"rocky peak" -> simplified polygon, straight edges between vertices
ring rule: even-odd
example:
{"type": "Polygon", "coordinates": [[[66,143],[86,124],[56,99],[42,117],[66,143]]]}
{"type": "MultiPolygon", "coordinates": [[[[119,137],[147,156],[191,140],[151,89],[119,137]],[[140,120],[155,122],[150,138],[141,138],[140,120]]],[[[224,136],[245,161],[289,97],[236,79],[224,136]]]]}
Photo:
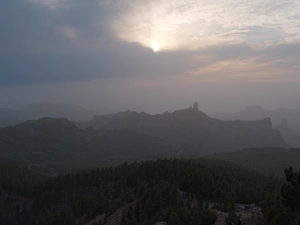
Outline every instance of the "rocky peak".
{"type": "Polygon", "coordinates": [[[263,122],[266,126],[267,127],[271,129],[272,129],[272,122],[270,117],[267,117],[263,119],[263,122]]]}
{"type": "Polygon", "coordinates": [[[198,110],[198,102],[196,102],[193,104],[193,108],[197,110],[198,110]]]}

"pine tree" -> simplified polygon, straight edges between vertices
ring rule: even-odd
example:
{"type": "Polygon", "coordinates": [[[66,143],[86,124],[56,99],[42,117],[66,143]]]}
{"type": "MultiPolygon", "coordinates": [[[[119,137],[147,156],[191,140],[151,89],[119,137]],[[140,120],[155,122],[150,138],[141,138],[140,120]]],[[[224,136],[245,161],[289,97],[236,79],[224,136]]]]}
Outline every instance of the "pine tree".
{"type": "Polygon", "coordinates": [[[180,220],[178,216],[175,212],[172,212],[169,217],[168,221],[168,225],[180,225],[180,220]]]}
{"type": "Polygon", "coordinates": [[[281,188],[281,192],[282,200],[283,205],[293,210],[293,211],[300,212],[300,172],[293,172],[293,170],[291,167],[284,170],[287,183],[284,183],[281,188]]]}

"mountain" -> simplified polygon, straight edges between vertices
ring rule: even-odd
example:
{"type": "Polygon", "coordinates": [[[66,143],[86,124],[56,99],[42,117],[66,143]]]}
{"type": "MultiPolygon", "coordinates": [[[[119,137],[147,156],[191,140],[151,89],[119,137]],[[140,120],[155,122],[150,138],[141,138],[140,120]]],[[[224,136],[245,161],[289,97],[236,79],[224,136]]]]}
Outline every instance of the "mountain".
{"type": "Polygon", "coordinates": [[[52,103],[44,102],[42,103],[33,104],[27,105],[18,105],[11,108],[4,108],[0,109],[0,127],[5,127],[10,125],[13,126],[17,124],[28,120],[39,119],[45,117],[49,117],[60,118],[65,117],[71,120],[82,121],[86,121],[92,117],[93,113],[84,108],[80,106],[69,103],[64,102],[60,103],[52,103]]]}
{"type": "Polygon", "coordinates": [[[244,110],[240,112],[230,113],[216,113],[212,115],[213,117],[225,120],[254,120],[263,118],[268,117],[270,117],[272,121],[275,126],[278,126],[284,118],[288,121],[289,121],[291,128],[297,132],[300,133],[300,109],[290,109],[280,108],[273,110],[266,109],[260,106],[252,105],[251,106],[247,106],[244,110]]]}
{"type": "Polygon", "coordinates": [[[106,131],[108,130],[96,130],[92,128],[81,129],[65,118],[44,118],[37,120],[31,120],[17,125],[4,128],[0,128],[0,155],[26,164],[29,168],[49,174],[54,174],[62,172],[90,167],[109,165],[116,165],[128,161],[145,160],[169,157],[174,157],[180,152],[180,148],[158,138],[128,130],[106,131]]]}
{"type": "Polygon", "coordinates": [[[286,119],[283,119],[280,125],[275,127],[276,130],[280,131],[281,135],[287,143],[293,147],[298,148],[300,148],[300,134],[295,131],[288,126],[288,123],[286,119]]]}
{"type": "Polygon", "coordinates": [[[197,149],[197,155],[219,152],[233,151],[249,147],[277,146],[278,147],[288,147],[281,136],[279,131],[272,129],[271,118],[266,118],[262,120],[250,121],[224,121],[212,118],[208,116],[204,113],[198,110],[198,105],[196,102],[193,107],[176,111],[172,113],[167,112],[162,114],[152,115],[143,112],[139,113],[133,111],[129,111],[99,116],[95,116],[92,120],[87,123],[87,126],[91,126],[97,129],[110,130],[128,129],[145,134],[159,137],[168,142],[192,146],[197,149]]]}
{"type": "Polygon", "coordinates": [[[293,167],[296,171],[300,171],[300,153],[299,149],[294,149],[276,148],[266,147],[264,148],[250,148],[228,153],[220,153],[208,156],[206,158],[225,161],[231,162],[239,165],[254,169],[266,175],[274,176],[280,178],[284,178],[284,169],[289,167],[293,167]]]}

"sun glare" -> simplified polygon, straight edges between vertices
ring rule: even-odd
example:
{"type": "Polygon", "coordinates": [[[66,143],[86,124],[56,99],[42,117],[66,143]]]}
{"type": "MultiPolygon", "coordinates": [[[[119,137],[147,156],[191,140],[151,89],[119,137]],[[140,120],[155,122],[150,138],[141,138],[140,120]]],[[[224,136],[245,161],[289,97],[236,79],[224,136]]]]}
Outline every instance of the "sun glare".
{"type": "Polygon", "coordinates": [[[157,52],[161,50],[161,48],[159,44],[157,43],[152,43],[152,46],[151,47],[154,52],[157,52]]]}

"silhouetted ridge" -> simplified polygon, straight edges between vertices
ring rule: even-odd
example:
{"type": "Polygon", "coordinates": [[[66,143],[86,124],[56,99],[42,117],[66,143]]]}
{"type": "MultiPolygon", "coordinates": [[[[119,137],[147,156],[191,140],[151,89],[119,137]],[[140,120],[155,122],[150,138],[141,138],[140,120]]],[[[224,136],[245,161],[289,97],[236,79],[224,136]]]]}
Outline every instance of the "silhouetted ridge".
{"type": "MultiPolygon", "coordinates": [[[[228,122],[235,122],[247,125],[247,126],[258,127],[271,129],[273,128],[271,119],[268,117],[265,118],[261,120],[233,120],[228,122]]],[[[225,120],[224,122],[226,122],[225,120]]]]}
{"type": "Polygon", "coordinates": [[[75,125],[66,118],[57,118],[45,117],[47,118],[43,118],[36,120],[30,120],[19,124],[15,127],[22,128],[33,128],[37,129],[43,127],[43,126],[59,128],[66,129],[78,129],[75,125]]]}
{"type": "Polygon", "coordinates": [[[274,126],[279,126],[283,119],[285,119],[289,122],[289,126],[294,130],[299,133],[300,133],[300,109],[290,109],[280,108],[272,110],[266,109],[260,106],[247,106],[243,111],[232,113],[215,113],[213,116],[220,119],[227,120],[254,120],[263,118],[268,117],[270,117],[274,126]]]}
{"type": "Polygon", "coordinates": [[[282,136],[286,141],[289,144],[293,147],[299,148],[300,146],[300,134],[289,127],[288,122],[285,118],[283,118],[281,124],[278,126],[274,128],[279,131],[281,131],[280,132],[282,136]]]}
{"type": "Polygon", "coordinates": [[[263,110],[268,111],[262,107],[258,105],[248,105],[244,111],[250,111],[254,112],[259,111],[265,111],[263,110]]]}
{"type": "Polygon", "coordinates": [[[177,110],[172,113],[167,112],[162,114],[152,115],[144,113],[139,113],[130,111],[102,116],[95,116],[93,120],[89,121],[86,125],[99,129],[109,130],[128,129],[141,133],[160,137],[166,141],[178,144],[184,144],[192,146],[197,149],[197,154],[202,154],[210,152],[219,152],[232,151],[248,147],[258,147],[269,146],[288,147],[278,131],[272,129],[272,123],[270,118],[266,118],[261,120],[251,121],[224,121],[210,117],[198,109],[198,104],[194,102],[193,106],[185,109],[177,110]]]}
{"type": "Polygon", "coordinates": [[[186,109],[177,110],[172,113],[176,115],[188,116],[192,116],[199,119],[200,118],[206,118],[208,117],[205,113],[201,111],[197,108],[193,107],[190,107],[186,109]]]}
{"type": "Polygon", "coordinates": [[[0,128],[0,155],[10,159],[19,159],[31,168],[40,172],[50,174],[55,174],[61,171],[67,171],[70,169],[84,168],[93,166],[114,165],[127,161],[149,160],[158,158],[175,157],[180,151],[180,147],[174,145],[165,141],[158,137],[139,133],[135,131],[126,129],[112,130],[97,130],[91,127],[83,129],[78,128],[71,122],[64,118],[43,118],[38,120],[33,120],[22,123],[16,126],[12,126],[5,128],[0,128]]]}
{"type": "Polygon", "coordinates": [[[80,106],[65,102],[57,103],[42,102],[42,103],[33,104],[27,105],[18,105],[11,108],[0,108],[0,127],[5,127],[10,125],[12,126],[17,124],[23,122],[30,120],[36,120],[42,118],[48,117],[57,118],[68,118],[69,120],[84,121],[88,120],[92,117],[93,113],[80,106]]]}
{"type": "Polygon", "coordinates": [[[74,124],[72,122],[65,118],[54,118],[46,117],[48,118],[43,118],[36,120],[30,120],[17,125],[16,127],[17,129],[26,130],[32,132],[48,135],[55,136],[63,138],[70,137],[74,137],[74,135],[78,135],[79,133],[79,128],[74,124]]]}

